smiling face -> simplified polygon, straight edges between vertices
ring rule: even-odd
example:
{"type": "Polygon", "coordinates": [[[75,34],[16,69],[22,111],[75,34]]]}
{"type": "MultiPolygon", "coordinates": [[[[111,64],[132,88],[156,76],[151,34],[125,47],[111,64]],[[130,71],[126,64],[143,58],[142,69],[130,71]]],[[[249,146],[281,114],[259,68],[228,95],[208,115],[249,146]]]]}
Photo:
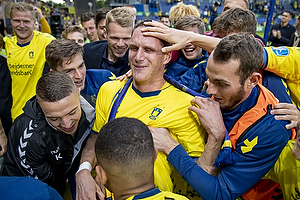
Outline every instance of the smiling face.
{"type": "MultiPolygon", "coordinates": [[[[184,47],[181,51],[188,60],[194,60],[200,58],[202,55],[202,49],[190,43],[184,47]]],[[[199,29],[195,26],[193,27],[189,27],[184,30],[187,31],[193,32],[199,34],[199,29]]]]}
{"type": "Polygon", "coordinates": [[[33,33],[35,20],[30,11],[25,11],[23,12],[15,10],[12,10],[11,17],[11,21],[13,29],[17,37],[18,43],[23,44],[27,43],[27,42],[31,41],[32,37],[33,37],[33,33]]]}
{"type": "Polygon", "coordinates": [[[63,61],[61,66],[59,66],[55,69],[58,71],[64,72],[70,75],[76,86],[79,90],[79,91],[83,90],[85,85],[86,67],[82,56],[81,53],[78,53],[74,58],[69,61],[63,61]]]}
{"type": "MultiPolygon", "coordinates": [[[[215,63],[213,60],[213,52],[209,59],[207,64],[206,73],[209,79],[208,84],[207,93],[213,95],[214,99],[220,103],[221,110],[229,110],[227,111],[233,110],[250,95],[252,89],[246,88],[246,84],[242,85],[240,83],[240,77],[236,73],[237,70],[240,64],[240,61],[232,59],[225,63],[215,63]]],[[[246,80],[245,84],[248,81],[246,80]]]]}
{"type": "Polygon", "coordinates": [[[89,21],[83,22],[82,21],[82,25],[85,29],[87,33],[87,36],[91,42],[99,40],[98,39],[98,37],[95,23],[94,19],[90,19],[89,21]]]}
{"type": "Polygon", "coordinates": [[[78,127],[79,122],[81,115],[80,101],[80,97],[78,93],[71,93],[70,95],[62,99],[55,102],[48,102],[39,100],[38,102],[45,115],[46,118],[51,125],[57,129],[67,134],[74,136],[78,127]]]}
{"type": "Polygon", "coordinates": [[[104,18],[105,19],[101,19],[98,24],[97,27],[97,32],[99,40],[105,40],[106,38],[106,31],[105,27],[106,19],[104,18]]]}
{"type": "Polygon", "coordinates": [[[119,25],[115,23],[110,23],[108,26],[107,34],[108,50],[108,58],[110,61],[115,62],[120,58],[122,58],[125,54],[129,47],[130,39],[131,39],[132,27],[122,27],[119,25]]]}
{"type": "Polygon", "coordinates": [[[139,27],[134,30],[131,41],[130,45],[129,56],[129,60],[132,72],[135,85],[142,85],[159,83],[163,80],[163,76],[165,65],[170,61],[171,57],[170,53],[162,53],[161,48],[162,50],[162,44],[160,40],[154,37],[147,37],[143,35],[141,31],[141,27],[139,27]]]}

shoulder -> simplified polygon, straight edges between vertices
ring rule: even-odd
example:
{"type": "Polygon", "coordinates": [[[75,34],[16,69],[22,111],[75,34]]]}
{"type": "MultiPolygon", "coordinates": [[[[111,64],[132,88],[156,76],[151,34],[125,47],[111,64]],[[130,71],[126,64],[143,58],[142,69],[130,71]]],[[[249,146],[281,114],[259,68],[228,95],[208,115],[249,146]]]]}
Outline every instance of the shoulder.
{"type": "Polygon", "coordinates": [[[34,31],[34,37],[35,37],[40,40],[42,40],[51,41],[55,39],[53,36],[47,33],[43,33],[38,31],[34,31]]]}
{"type": "Polygon", "coordinates": [[[84,46],[84,50],[87,51],[91,51],[98,50],[100,48],[105,48],[107,45],[107,41],[105,40],[100,40],[102,41],[97,41],[85,44],[84,46]]]}

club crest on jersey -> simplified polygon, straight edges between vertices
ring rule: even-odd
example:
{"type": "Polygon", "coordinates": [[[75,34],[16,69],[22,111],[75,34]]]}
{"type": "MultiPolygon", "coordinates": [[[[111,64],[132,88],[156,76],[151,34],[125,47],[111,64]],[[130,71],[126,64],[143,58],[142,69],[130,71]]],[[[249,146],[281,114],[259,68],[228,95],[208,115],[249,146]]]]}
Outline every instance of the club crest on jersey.
{"type": "Polygon", "coordinates": [[[154,108],[151,113],[149,117],[150,119],[155,120],[156,120],[159,115],[160,115],[163,110],[159,108],[155,107],[154,108]]]}
{"type": "Polygon", "coordinates": [[[289,52],[289,49],[283,46],[281,47],[275,47],[277,48],[272,47],[272,50],[276,56],[288,56],[289,52]]]}
{"type": "Polygon", "coordinates": [[[34,55],[34,53],[35,52],[31,51],[29,53],[29,58],[32,59],[33,59],[34,55]]]}

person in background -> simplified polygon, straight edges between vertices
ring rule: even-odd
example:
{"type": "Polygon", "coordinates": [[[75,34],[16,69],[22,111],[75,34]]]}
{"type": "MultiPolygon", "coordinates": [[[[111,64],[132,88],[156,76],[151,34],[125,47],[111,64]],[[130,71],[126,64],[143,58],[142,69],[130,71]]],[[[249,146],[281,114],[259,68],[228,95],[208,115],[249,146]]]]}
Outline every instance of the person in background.
{"type": "Polygon", "coordinates": [[[90,42],[98,41],[99,40],[96,27],[95,16],[92,12],[86,12],[82,14],[80,18],[81,19],[81,23],[85,30],[86,30],[89,41],[90,42]]]}
{"type": "Polygon", "coordinates": [[[129,9],[122,7],[118,7],[109,11],[106,16],[106,22],[107,40],[98,41],[96,42],[84,45],[84,59],[87,69],[106,69],[112,72],[115,76],[119,76],[125,74],[130,68],[128,64],[128,50],[134,24],[134,17],[132,13],[129,9]]]}
{"type": "Polygon", "coordinates": [[[62,38],[68,39],[72,40],[78,44],[83,47],[87,38],[86,32],[85,29],[78,25],[72,25],[64,30],[61,35],[62,38]]]}
{"type": "Polygon", "coordinates": [[[13,120],[23,112],[22,109],[30,98],[36,94],[34,89],[38,80],[45,72],[49,71],[49,68],[46,63],[45,54],[45,48],[55,38],[48,34],[34,31],[34,25],[36,13],[32,6],[24,2],[17,2],[12,5],[10,15],[12,25],[15,36],[7,39],[5,43],[5,47],[7,58],[8,67],[10,71],[12,82],[12,94],[13,102],[11,112],[13,120]]]}
{"type": "Polygon", "coordinates": [[[293,25],[289,24],[289,22],[292,18],[292,13],[288,11],[286,11],[282,14],[281,21],[279,24],[272,25],[274,26],[271,29],[268,39],[269,42],[271,42],[270,46],[278,47],[281,46],[288,46],[290,42],[291,35],[296,31],[296,29],[293,25]]]}
{"type": "Polygon", "coordinates": [[[165,25],[169,27],[171,27],[171,23],[168,15],[165,14],[160,16],[160,20],[159,21],[165,25]]]}
{"type": "Polygon", "coordinates": [[[105,26],[106,20],[106,15],[109,11],[109,9],[105,7],[103,8],[98,9],[98,11],[97,11],[95,19],[96,19],[96,24],[97,32],[99,40],[106,40],[107,33],[106,30],[105,26]]]}
{"type": "Polygon", "coordinates": [[[184,16],[189,15],[193,15],[199,17],[200,17],[200,14],[196,7],[193,5],[187,5],[182,2],[180,2],[176,5],[171,7],[170,11],[169,18],[173,25],[174,24],[178,21],[178,20],[184,16]]]}
{"type": "Polygon", "coordinates": [[[290,42],[288,46],[300,47],[300,17],[299,15],[297,21],[296,19],[295,25],[296,31],[291,35],[290,42]]]}
{"type": "Polygon", "coordinates": [[[46,19],[43,15],[40,9],[34,6],[34,8],[33,6],[35,12],[36,12],[38,20],[35,21],[35,29],[33,30],[44,32],[42,33],[46,33],[51,34],[51,29],[46,19]]]}

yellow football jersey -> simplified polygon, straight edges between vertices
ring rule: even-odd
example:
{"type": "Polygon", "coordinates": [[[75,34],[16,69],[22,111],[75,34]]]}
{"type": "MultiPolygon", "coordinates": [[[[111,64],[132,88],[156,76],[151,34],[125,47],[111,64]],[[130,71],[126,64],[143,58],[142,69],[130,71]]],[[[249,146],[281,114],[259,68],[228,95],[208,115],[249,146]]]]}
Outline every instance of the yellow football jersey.
{"type": "Polygon", "coordinates": [[[290,91],[290,95],[293,102],[297,107],[300,107],[300,58],[299,60],[300,54],[300,48],[298,47],[265,47],[265,48],[267,55],[267,61],[265,57],[265,69],[274,73],[281,77],[286,79],[286,82],[288,87],[290,91]]]}
{"type": "Polygon", "coordinates": [[[13,120],[22,113],[23,113],[22,109],[27,101],[33,96],[35,95],[35,90],[38,79],[42,76],[43,71],[46,60],[45,57],[45,47],[55,38],[51,35],[35,31],[32,39],[28,45],[24,46],[20,46],[17,44],[17,40],[16,36],[7,39],[5,45],[6,50],[8,67],[10,71],[12,82],[12,92],[13,102],[11,112],[13,120]]]}
{"type": "MultiPolygon", "coordinates": [[[[149,126],[154,127],[168,128],[171,134],[185,149],[191,157],[198,157],[202,154],[206,140],[206,133],[204,129],[201,125],[196,114],[188,110],[188,107],[191,106],[190,101],[194,97],[178,89],[166,82],[164,86],[160,90],[156,91],[143,93],[137,90],[131,83],[117,111],[116,118],[125,116],[139,119],[149,126]]],[[[172,182],[171,176],[174,170],[168,162],[164,153],[159,152],[154,166],[154,176],[156,186],[163,191],[181,191],[180,194],[187,196],[188,184],[180,177],[173,177],[174,181],[172,182]],[[176,189],[178,186],[185,188],[176,189]]],[[[111,108],[116,97],[116,93],[124,86],[125,82],[115,81],[111,81],[105,83],[100,89],[97,97],[96,108],[96,119],[93,127],[93,131],[98,133],[104,124],[107,123],[111,108]]]]}
{"type": "Polygon", "coordinates": [[[279,157],[274,166],[265,177],[279,183],[283,192],[284,196],[284,199],[288,200],[289,199],[300,199],[300,161],[296,159],[292,152],[292,149],[294,145],[296,140],[290,140],[282,151],[279,157]]]}

